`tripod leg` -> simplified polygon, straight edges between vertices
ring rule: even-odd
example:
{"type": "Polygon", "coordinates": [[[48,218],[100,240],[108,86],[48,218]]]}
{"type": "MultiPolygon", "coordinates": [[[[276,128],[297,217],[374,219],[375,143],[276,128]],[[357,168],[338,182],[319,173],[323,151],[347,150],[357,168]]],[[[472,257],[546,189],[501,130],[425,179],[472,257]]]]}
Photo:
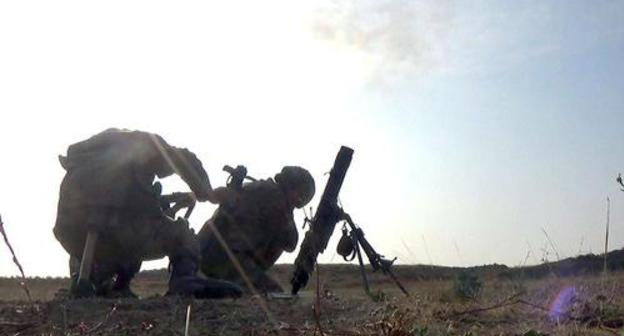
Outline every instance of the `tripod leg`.
{"type": "Polygon", "coordinates": [[[371,295],[369,286],[367,278],[365,272],[363,261],[361,254],[360,247],[359,243],[357,239],[353,239],[354,246],[358,260],[360,267],[360,271],[362,278],[364,287],[366,294],[370,296],[371,295]]]}
{"type": "Polygon", "coordinates": [[[393,279],[396,284],[404,294],[408,297],[410,297],[410,295],[409,293],[399,281],[391,270],[388,269],[387,272],[388,275],[393,279]]]}

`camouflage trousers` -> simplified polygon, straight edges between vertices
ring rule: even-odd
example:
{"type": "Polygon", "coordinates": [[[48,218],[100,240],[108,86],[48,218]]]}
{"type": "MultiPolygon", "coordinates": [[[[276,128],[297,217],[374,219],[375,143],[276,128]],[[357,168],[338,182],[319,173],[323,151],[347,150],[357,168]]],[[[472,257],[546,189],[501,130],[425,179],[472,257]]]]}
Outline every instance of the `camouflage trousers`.
{"type": "Polygon", "coordinates": [[[53,231],[57,239],[70,256],[70,274],[78,274],[87,234],[90,228],[98,233],[91,279],[96,285],[117,276],[127,276],[132,277],[139,269],[142,261],[159,259],[167,255],[171,258],[179,257],[190,257],[197,261],[199,257],[199,244],[194,233],[188,226],[187,222],[181,219],[176,221],[163,215],[142,213],[125,209],[113,208],[104,209],[100,207],[64,208],[60,206],[58,211],[56,224],[53,231]]]}
{"type": "Polygon", "coordinates": [[[228,240],[225,236],[222,242],[210,231],[212,227],[208,222],[199,233],[201,250],[201,257],[200,270],[205,276],[231,281],[250,291],[249,285],[251,284],[255,290],[263,292],[283,292],[281,285],[277,281],[267,274],[268,269],[275,263],[283,251],[280,249],[273,249],[269,247],[258,247],[254,249],[241,249],[236,246],[227,246],[230,254],[222,244],[228,245],[228,240]]]}

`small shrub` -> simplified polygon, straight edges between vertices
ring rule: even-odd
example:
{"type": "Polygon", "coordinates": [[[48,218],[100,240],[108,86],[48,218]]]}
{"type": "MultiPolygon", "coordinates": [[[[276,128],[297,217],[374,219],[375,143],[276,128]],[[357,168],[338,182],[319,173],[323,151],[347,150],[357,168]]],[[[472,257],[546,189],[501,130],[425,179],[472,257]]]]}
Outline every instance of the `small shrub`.
{"type": "Polygon", "coordinates": [[[456,279],[455,278],[454,287],[455,295],[463,299],[469,299],[473,300],[477,298],[481,293],[482,287],[482,283],[478,276],[473,273],[469,272],[460,272],[456,279]]]}
{"type": "Polygon", "coordinates": [[[428,327],[424,326],[423,327],[416,325],[416,318],[409,310],[399,309],[389,313],[387,313],[382,316],[380,320],[366,326],[368,330],[366,331],[372,331],[374,335],[389,336],[426,336],[430,335],[428,327]]]}
{"type": "Polygon", "coordinates": [[[374,292],[369,292],[368,295],[372,300],[374,302],[385,302],[388,298],[387,294],[381,290],[378,290],[374,292]]]}

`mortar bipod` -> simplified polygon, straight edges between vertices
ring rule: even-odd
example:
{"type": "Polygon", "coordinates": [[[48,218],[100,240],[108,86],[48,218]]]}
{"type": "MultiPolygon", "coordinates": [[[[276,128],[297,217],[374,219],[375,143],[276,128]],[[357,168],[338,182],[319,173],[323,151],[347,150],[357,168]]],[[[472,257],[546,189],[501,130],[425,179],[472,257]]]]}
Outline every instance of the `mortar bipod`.
{"type": "Polygon", "coordinates": [[[384,258],[384,256],[379,254],[375,250],[365,237],[362,229],[353,222],[350,215],[343,211],[342,218],[346,224],[343,228],[343,236],[338,245],[337,251],[346,261],[350,261],[357,257],[365,291],[368,295],[372,295],[366,274],[361,251],[363,250],[366,255],[369,262],[374,271],[381,270],[383,274],[388,275],[406,296],[410,296],[409,292],[404,287],[392,271],[391,267],[396,259],[389,260],[384,258]]]}

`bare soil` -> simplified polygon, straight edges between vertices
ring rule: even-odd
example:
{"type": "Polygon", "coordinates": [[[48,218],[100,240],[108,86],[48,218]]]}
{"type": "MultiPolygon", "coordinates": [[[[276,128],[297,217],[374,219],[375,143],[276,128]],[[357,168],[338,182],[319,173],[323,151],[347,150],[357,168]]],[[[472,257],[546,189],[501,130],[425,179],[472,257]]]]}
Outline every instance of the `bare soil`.
{"type": "MultiPolygon", "coordinates": [[[[400,266],[396,273],[411,293],[410,297],[404,296],[387,276],[369,273],[374,296],[364,294],[358,269],[349,265],[320,265],[320,290],[313,281],[293,300],[281,300],[258,296],[221,300],[197,300],[162,296],[166,289],[166,273],[162,271],[143,272],[134,280],[133,289],[144,299],[68,299],[63,291],[68,285],[68,278],[29,279],[27,284],[34,301],[28,301],[16,278],[0,279],[0,335],[184,335],[187,310],[190,305],[189,335],[467,335],[624,335],[624,272],[612,272],[606,277],[599,275],[579,275],[564,277],[554,274],[535,279],[527,279],[520,276],[509,277],[495,266],[475,272],[483,286],[479,295],[469,300],[456,293],[456,273],[446,273],[432,268],[429,274],[425,266],[400,266]],[[314,313],[318,301],[319,313],[314,313]]],[[[290,266],[279,265],[272,271],[287,289],[290,266]]]]}

